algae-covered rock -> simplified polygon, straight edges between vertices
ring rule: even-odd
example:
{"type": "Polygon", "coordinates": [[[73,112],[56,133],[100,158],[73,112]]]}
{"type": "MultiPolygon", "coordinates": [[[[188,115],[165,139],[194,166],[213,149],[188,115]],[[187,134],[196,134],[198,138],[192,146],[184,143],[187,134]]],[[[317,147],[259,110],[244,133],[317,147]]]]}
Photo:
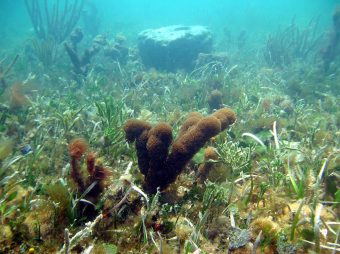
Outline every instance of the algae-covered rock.
{"type": "Polygon", "coordinates": [[[6,225],[0,225],[0,244],[10,244],[13,238],[13,234],[11,229],[10,226],[6,225]]]}
{"type": "Polygon", "coordinates": [[[184,217],[179,217],[176,224],[175,229],[175,231],[174,229],[176,236],[180,239],[178,240],[184,241],[188,239],[191,235],[193,231],[193,229],[188,223],[185,219],[184,217]]]}
{"type": "Polygon", "coordinates": [[[21,204],[32,192],[33,190],[31,187],[27,188],[25,188],[20,185],[15,185],[6,195],[7,200],[10,196],[14,196],[14,198],[9,200],[7,203],[7,206],[17,206],[21,204]]]}
{"type": "Polygon", "coordinates": [[[205,65],[209,64],[213,62],[219,62],[225,64],[223,65],[227,65],[229,62],[229,57],[227,53],[225,52],[218,52],[216,53],[207,53],[209,54],[204,53],[200,53],[197,58],[196,61],[196,65],[197,67],[201,67],[205,65]]]}
{"type": "Polygon", "coordinates": [[[52,205],[48,201],[40,199],[41,200],[35,200],[35,203],[32,208],[32,211],[26,214],[26,217],[22,225],[26,232],[26,237],[29,239],[46,239],[52,231],[54,227],[53,220],[54,211],[52,205]]]}
{"type": "Polygon", "coordinates": [[[212,182],[218,183],[222,183],[226,181],[230,175],[232,171],[231,172],[231,167],[229,167],[220,163],[215,163],[214,167],[213,168],[209,173],[207,177],[208,180],[212,182]]]}
{"type": "Polygon", "coordinates": [[[271,217],[259,217],[252,222],[250,226],[252,233],[252,238],[255,239],[262,230],[262,235],[264,240],[268,241],[272,241],[276,240],[278,233],[280,229],[279,225],[275,222],[273,221],[271,217]]]}
{"type": "Polygon", "coordinates": [[[228,231],[228,225],[230,224],[228,216],[222,215],[213,219],[213,220],[210,226],[206,231],[206,235],[209,240],[214,240],[219,236],[223,238],[227,235],[228,231]]]}
{"type": "Polygon", "coordinates": [[[290,243],[286,242],[279,241],[277,245],[278,245],[277,248],[278,254],[293,254],[297,253],[297,246],[294,245],[290,243]]]}
{"type": "Polygon", "coordinates": [[[228,233],[229,239],[229,245],[228,249],[230,250],[234,250],[240,248],[244,246],[250,242],[251,235],[249,230],[236,228],[232,227],[234,228],[230,228],[228,233]]]}
{"type": "Polygon", "coordinates": [[[14,141],[11,139],[7,139],[5,140],[1,140],[0,143],[0,160],[4,160],[6,158],[11,154],[14,146],[14,141]]]}
{"type": "Polygon", "coordinates": [[[139,35],[139,39],[138,43],[140,54],[144,64],[148,67],[153,67],[157,69],[173,71],[180,69],[189,70],[194,67],[194,62],[199,53],[206,53],[210,51],[212,46],[212,37],[210,32],[205,26],[190,26],[175,25],[171,26],[163,27],[156,29],[150,29],[142,31],[139,35]]]}

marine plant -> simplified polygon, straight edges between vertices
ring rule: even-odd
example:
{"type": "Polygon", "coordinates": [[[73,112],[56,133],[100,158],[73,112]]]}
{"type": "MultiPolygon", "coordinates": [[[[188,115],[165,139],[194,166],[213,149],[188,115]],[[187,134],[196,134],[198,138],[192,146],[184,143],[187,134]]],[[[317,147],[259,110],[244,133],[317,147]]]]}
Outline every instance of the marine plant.
{"type": "Polygon", "coordinates": [[[13,183],[9,183],[5,188],[3,192],[0,197],[0,224],[6,223],[5,222],[5,221],[10,219],[10,218],[14,213],[17,208],[18,210],[18,204],[14,204],[13,201],[17,196],[18,192],[15,187],[15,186],[19,183],[15,182],[13,183]]]}
{"type": "Polygon", "coordinates": [[[116,35],[114,42],[109,42],[107,48],[106,46],[104,55],[116,62],[117,62],[118,66],[120,66],[120,64],[126,64],[128,57],[129,50],[127,46],[124,45],[126,40],[125,36],[121,34],[117,34],[119,35],[116,35]]]}
{"type": "Polygon", "coordinates": [[[56,122],[60,128],[58,128],[61,134],[67,139],[71,138],[70,137],[71,132],[74,128],[76,124],[80,121],[80,116],[79,118],[80,113],[84,110],[85,106],[84,106],[79,109],[75,110],[67,110],[63,112],[55,112],[55,116],[56,122]]]}
{"type": "Polygon", "coordinates": [[[7,87],[6,79],[8,76],[13,67],[16,63],[19,57],[19,55],[16,55],[9,65],[5,68],[2,65],[2,64],[5,60],[6,59],[2,59],[0,62],[0,94],[1,96],[7,87]]]}
{"type": "Polygon", "coordinates": [[[338,6],[334,12],[332,17],[333,25],[331,29],[331,31],[327,40],[326,45],[325,47],[321,49],[321,57],[323,61],[323,67],[326,72],[329,70],[330,64],[339,54],[339,50],[338,47],[340,39],[340,7],[338,6]]]}
{"type": "Polygon", "coordinates": [[[204,162],[198,169],[198,174],[197,179],[198,177],[198,182],[203,183],[207,178],[210,171],[214,169],[214,163],[217,161],[218,157],[217,153],[216,152],[213,147],[207,147],[204,151],[204,162]]]}
{"type": "Polygon", "coordinates": [[[59,1],[55,1],[52,5],[50,1],[30,0],[25,0],[25,5],[33,26],[35,32],[38,38],[43,39],[47,39],[50,37],[58,43],[63,42],[71,32],[79,21],[81,14],[85,1],[83,0],[76,0],[71,3],[67,0],[59,1]]]}
{"type": "Polygon", "coordinates": [[[125,106],[125,100],[124,98],[119,101],[115,101],[111,98],[107,98],[102,102],[94,102],[97,110],[97,114],[100,120],[101,129],[103,136],[104,145],[103,149],[108,153],[111,154],[111,158],[115,160],[120,158],[118,157],[126,151],[126,148],[124,138],[124,132],[122,127],[127,118],[127,114],[125,106]]]}
{"type": "Polygon", "coordinates": [[[290,25],[285,28],[279,30],[274,34],[270,35],[267,40],[263,52],[264,60],[269,66],[282,68],[286,66],[290,65],[295,62],[299,59],[306,59],[314,54],[319,42],[320,42],[321,37],[318,33],[318,26],[319,20],[318,18],[312,19],[306,27],[301,29],[297,25],[293,19],[290,25]]]}
{"type": "Polygon", "coordinates": [[[32,152],[32,148],[29,148],[27,153],[23,155],[23,160],[20,166],[24,169],[25,169],[24,176],[25,174],[25,182],[30,186],[34,186],[38,185],[36,180],[42,170],[43,169],[39,167],[38,160],[41,159],[42,152],[44,148],[44,146],[42,145],[38,145],[32,152]]]}
{"type": "Polygon", "coordinates": [[[88,49],[84,50],[83,54],[78,53],[77,45],[83,38],[83,34],[80,28],[73,30],[70,36],[70,43],[66,42],[64,43],[64,47],[73,65],[73,70],[76,75],[85,75],[89,72],[90,68],[91,60],[100,50],[102,46],[106,44],[105,38],[99,35],[93,39],[92,45],[88,49]]]}
{"type": "Polygon", "coordinates": [[[15,111],[16,110],[21,111],[19,110],[27,109],[30,104],[31,104],[29,98],[25,95],[24,90],[24,86],[18,82],[10,87],[10,108],[15,111]]]}
{"type": "Polygon", "coordinates": [[[89,219],[94,218],[95,214],[95,205],[99,200],[100,196],[103,191],[105,186],[105,182],[106,178],[110,175],[110,171],[104,166],[100,163],[96,162],[96,154],[92,152],[87,153],[86,158],[86,168],[89,175],[84,179],[80,164],[82,156],[86,153],[88,149],[88,145],[86,141],[82,138],[78,138],[71,141],[68,147],[69,151],[69,155],[71,159],[70,166],[71,164],[70,174],[72,179],[76,184],[78,190],[77,192],[81,194],[81,198],[79,199],[80,205],[79,211],[81,211],[81,214],[89,219]]]}
{"type": "Polygon", "coordinates": [[[223,102],[222,97],[223,99],[223,95],[218,89],[217,91],[216,89],[212,91],[208,98],[208,101],[209,107],[211,111],[219,109],[222,107],[223,107],[223,102]]]}
{"type": "Polygon", "coordinates": [[[187,164],[191,159],[204,145],[208,140],[227,128],[237,120],[234,112],[227,108],[223,108],[209,116],[205,117],[198,113],[191,113],[183,124],[176,139],[172,144],[172,130],[171,126],[165,123],[160,123],[153,127],[148,123],[140,120],[132,119],[127,121],[124,127],[126,138],[129,142],[135,142],[135,146],[137,151],[138,163],[141,173],[145,176],[144,183],[144,189],[149,193],[155,193],[157,189],[163,190],[176,180],[177,176],[182,172],[187,164]],[[171,152],[169,153],[171,142],[171,152]]]}
{"type": "Polygon", "coordinates": [[[43,68],[49,69],[56,61],[58,53],[58,45],[55,41],[50,38],[42,39],[33,38],[31,41],[32,50],[34,55],[38,60],[42,64],[43,68]]]}

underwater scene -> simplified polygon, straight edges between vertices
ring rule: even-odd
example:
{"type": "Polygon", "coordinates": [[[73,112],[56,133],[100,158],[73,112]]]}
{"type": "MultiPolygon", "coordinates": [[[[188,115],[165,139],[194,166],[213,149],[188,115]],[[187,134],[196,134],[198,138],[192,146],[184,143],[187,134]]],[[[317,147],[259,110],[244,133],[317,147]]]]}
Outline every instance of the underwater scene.
{"type": "Polygon", "coordinates": [[[10,253],[111,254],[122,253],[135,254],[285,254],[340,253],[340,0],[47,0],[0,0],[0,254],[10,253]]]}

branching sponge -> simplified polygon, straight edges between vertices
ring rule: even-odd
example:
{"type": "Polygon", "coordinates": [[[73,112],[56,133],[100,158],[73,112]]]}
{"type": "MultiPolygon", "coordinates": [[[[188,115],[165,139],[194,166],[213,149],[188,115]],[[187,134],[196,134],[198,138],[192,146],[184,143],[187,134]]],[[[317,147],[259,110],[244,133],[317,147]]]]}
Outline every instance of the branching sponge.
{"type": "Polygon", "coordinates": [[[237,120],[235,114],[231,109],[223,108],[204,118],[200,113],[195,112],[190,113],[179,131],[177,139],[172,141],[172,127],[166,123],[160,123],[153,127],[148,123],[140,120],[132,119],[128,120],[124,126],[124,130],[126,134],[126,138],[128,142],[135,142],[137,153],[139,169],[144,176],[144,183],[143,187],[146,192],[151,193],[155,193],[158,189],[163,190],[176,180],[177,176],[181,173],[187,164],[198,151],[205,145],[208,140],[227,128],[237,120]]]}

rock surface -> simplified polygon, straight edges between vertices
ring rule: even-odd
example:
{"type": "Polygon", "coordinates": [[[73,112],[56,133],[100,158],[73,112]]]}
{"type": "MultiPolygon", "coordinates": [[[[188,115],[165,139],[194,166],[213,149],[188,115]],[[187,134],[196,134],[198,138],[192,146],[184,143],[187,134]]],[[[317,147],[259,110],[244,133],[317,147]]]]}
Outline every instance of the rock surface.
{"type": "Polygon", "coordinates": [[[197,57],[196,62],[195,60],[196,67],[202,67],[205,65],[213,63],[220,63],[220,65],[228,65],[229,63],[229,58],[226,52],[219,52],[215,53],[210,53],[208,54],[204,53],[200,53],[197,57]]]}
{"type": "Polygon", "coordinates": [[[144,64],[148,67],[153,67],[160,70],[174,71],[179,69],[190,70],[194,67],[194,62],[199,53],[206,53],[210,52],[212,45],[212,37],[210,32],[205,26],[187,26],[175,25],[173,26],[162,27],[158,29],[150,29],[142,31],[139,35],[138,42],[139,50],[144,64]]]}
{"type": "Polygon", "coordinates": [[[244,246],[248,243],[249,243],[251,238],[250,231],[245,229],[241,229],[233,227],[231,227],[230,226],[228,235],[229,241],[229,245],[228,249],[231,250],[235,250],[244,246]]]}

